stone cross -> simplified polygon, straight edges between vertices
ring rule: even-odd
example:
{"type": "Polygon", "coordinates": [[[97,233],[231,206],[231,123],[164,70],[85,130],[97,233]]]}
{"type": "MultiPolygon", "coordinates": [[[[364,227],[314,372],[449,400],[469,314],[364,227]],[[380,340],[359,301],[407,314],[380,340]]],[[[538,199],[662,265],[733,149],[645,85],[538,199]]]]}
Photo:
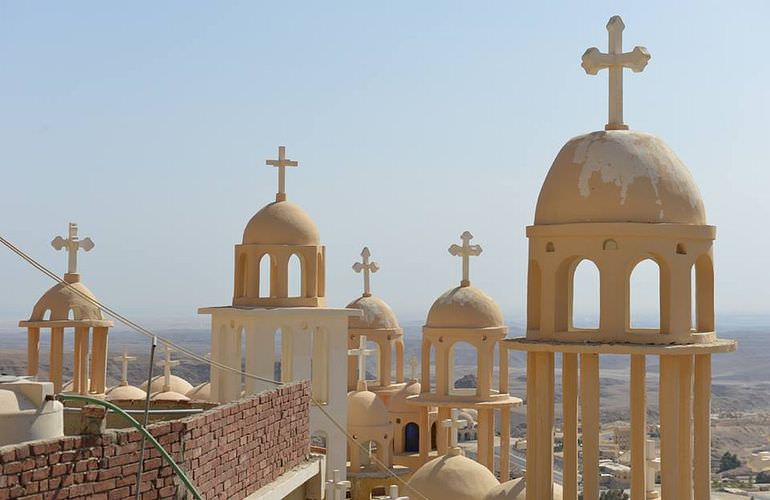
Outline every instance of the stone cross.
{"type": "Polygon", "coordinates": [[[279,174],[278,192],[276,195],[276,201],[286,201],[285,182],[285,167],[298,167],[298,162],[286,158],[285,151],[285,146],[279,146],[278,155],[278,160],[266,160],[266,165],[277,167],[279,174]]]}
{"type": "Polygon", "coordinates": [[[360,255],[362,256],[362,262],[357,262],[353,264],[352,269],[357,273],[363,273],[364,281],[364,290],[363,297],[371,297],[370,284],[370,273],[376,273],[379,269],[378,265],[375,261],[370,262],[369,259],[371,255],[370,251],[368,247],[364,247],[360,255]]]}
{"type": "Polygon", "coordinates": [[[595,46],[586,50],[582,57],[582,66],[588,75],[596,75],[598,71],[607,68],[609,72],[609,119],[605,130],[627,130],[628,126],[623,123],[623,69],[627,67],[636,73],[644,70],[651,56],[645,47],[637,46],[630,52],[622,53],[622,33],[625,27],[620,16],[613,16],[606,26],[609,33],[609,44],[608,53],[602,53],[595,46]]]}
{"type": "Polygon", "coordinates": [[[164,373],[164,382],[163,387],[161,392],[167,392],[171,390],[171,368],[180,364],[180,360],[171,360],[171,355],[172,351],[171,347],[166,343],[165,346],[164,359],[156,363],[163,367],[164,373]]]}
{"type": "Polygon", "coordinates": [[[655,499],[659,498],[659,494],[655,488],[655,482],[656,474],[661,468],[660,458],[656,458],[656,449],[654,441],[648,439],[646,442],[646,472],[645,476],[646,482],[645,486],[647,499],[655,499]]]}
{"type": "Polygon", "coordinates": [[[366,390],[366,358],[377,351],[374,349],[366,349],[367,338],[364,334],[359,337],[359,347],[355,349],[348,349],[348,355],[359,357],[358,358],[358,391],[366,390]]]}
{"type": "Polygon", "coordinates": [[[418,361],[416,357],[412,357],[409,361],[410,369],[411,380],[417,381],[417,373],[418,361]]]}
{"type": "Polygon", "coordinates": [[[345,500],[347,491],[351,488],[351,481],[342,481],[340,471],[335,469],[332,474],[333,478],[326,481],[326,490],[327,494],[326,496],[327,500],[345,500]]]}
{"type": "Polygon", "coordinates": [[[403,496],[399,496],[398,491],[398,486],[396,485],[390,485],[389,490],[389,500],[409,500],[409,497],[403,496]]]}
{"type": "Polygon", "coordinates": [[[127,348],[128,347],[124,346],[123,354],[121,356],[113,358],[114,360],[122,363],[121,380],[120,386],[128,386],[128,362],[136,360],[137,358],[133,356],[128,356],[127,352],[127,348]]]}
{"type": "Polygon", "coordinates": [[[59,250],[65,249],[68,254],[68,274],[77,274],[77,253],[80,248],[87,252],[94,248],[94,242],[88,237],[82,240],[78,240],[78,227],[76,223],[69,223],[68,230],[68,235],[67,240],[60,236],[56,237],[50,242],[54,249],[59,250]]]}
{"type": "Polygon", "coordinates": [[[470,286],[469,273],[469,258],[472,256],[478,256],[482,253],[482,249],[480,245],[471,245],[470,241],[474,236],[469,232],[465,230],[460,237],[462,240],[462,246],[454,244],[450,246],[448,250],[451,255],[462,257],[462,277],[461,286],[464,287],[470,286]]]}
{"type": "Polygon", "coordinates": [[[459,410],[456,408],[452,408],[451,413],[451,418],[442,420],[440,423],[442,427],[449,428],[450,436],[450,447],[454,448],[458,447],[458,438],[457,431],[465,428],[468,424],[467,420],[463,419],[459,419],[459,410]]]}

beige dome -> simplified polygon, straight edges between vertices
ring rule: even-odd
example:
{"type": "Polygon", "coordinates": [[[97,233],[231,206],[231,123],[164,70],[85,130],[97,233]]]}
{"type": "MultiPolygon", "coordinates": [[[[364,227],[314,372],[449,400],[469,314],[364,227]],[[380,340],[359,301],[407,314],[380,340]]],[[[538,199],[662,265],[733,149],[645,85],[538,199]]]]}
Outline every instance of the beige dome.
{"type": "Polygon", "coordinates": [[[353,427],[357,426],[364,427],[371,427],[389,425],[390,421],[388,415],[387,410],[381,399],[379,399],[375,393],[368,391],[352,391],[347,395],[348,417],[348,426],[353,427]]]}
{"type": "Polygon", "coordinates": [[[106,395],[106,399],[110,401],[121,401],[142,400],[146,400],[146,392],[143,390],[137,387],[129,385],[118,385],[109,390],[106,395]]]}
{"type": "Polygon", "coordinates": [[[281,201],[268,204],[256,213],[247,224],[243,237],[243,244],[276,245],[320,245],[319,233],[314,223],[308,214],[296,204],[288,201],[281,201]]]}
{"type": "MultiPolygon", "coordinates": [[[[482,500],[526,500],[526,486],[524,478],[517,478],[501,484],[492,489],[482,500]]],[[[553,500],[562,500],[563,496],[562,491],[562,486],[554,482],[553,500]]]]}
{"type": "Polygon", "coordinates": [[[390,413],[419,413],[420,406],[418,406],[407,403],[407,398],[415,395],[419,395],[421,391],[421,383],[414,381],[409,381],[402,387],[392,395],[388,403],[387,408],[390,413]]]}
{"type": "Polygon", "coordinates": [[[425,326],[433,328],[476,328],[499,327],[504,326],[503,315],[494,300],[479,289],[470,287],[457,287],[446,292],[435,301],[429,312],[425,326]]]}
{"type": "Polygon", "coordinates": [[[413,490],[432,500],[479,500],[484,499],[486,494],[500,483],[493,474],[484,466],[462,455],[447,454],[429,461],[417,470],[408,482],[407,489],[407,494],[415,498],[423,498],[412,491],[413,490]]]}
{"type": "Polygon", "coordinates": [[[185,394],[188,397],[192,400],[203,401],[210,401],[210,382],[206,382],[198,385],[189,391],[185,394]]]}
{"type": "Polygon", "coordinates": [[[595,222],[619,222],[705,224],[706,218],[702,199],[691,173],[664,142],[651,134],[633,131],[612,130],[595,132],[573,138],[561,149],[549,171],[540,192],[535,215],[535,224],[553,224],[595,222]]]}
{"type": "MultiPolygon", "coordinates": [[[[170,375],[170,387],[171,391],[178,393],[182,396],[194,388],[191,384],[182,378],[175,375],[170,375]]],[[[163,390],[164,380],[164,375],[160,375],[153,378],[150,388],[151,393],[155,393],[163,390]]],[[[142,390],[146,390],[147,385],[146,381],[140,386],[142,390]]]]}
{"type": "Polygon", "coordinates": [[[363,317],[349,317],[349,328],[362,329],[384,329],[399,328],[397,317],[389,306],[384,301],[377,297],[371,296],[362,296],[349,304],[345,307],[363,311],[363,317]]]}
{"type": "Polygon", "coordinates": [[[34,306],[30,321],[36,321],[49,320],[53,321],[70,319],[69,314],[72,310],[74,320],[103,320],[101,309],[85,298],[77,293],[78,292],[95,300],[94,294],[84,285],[80,281],[68,284],[57,283],[42,296],[34,306]],[[50,317],[46,317],[46,311],[50,311],[50,317]]]}
{"type": "Polygon", "coordinates": [[[184,402],[191,400],[183,394],[173,391],[167,391],[151,394],[151,401],[175,401],[173,402],[186,401],[184,402]]]}

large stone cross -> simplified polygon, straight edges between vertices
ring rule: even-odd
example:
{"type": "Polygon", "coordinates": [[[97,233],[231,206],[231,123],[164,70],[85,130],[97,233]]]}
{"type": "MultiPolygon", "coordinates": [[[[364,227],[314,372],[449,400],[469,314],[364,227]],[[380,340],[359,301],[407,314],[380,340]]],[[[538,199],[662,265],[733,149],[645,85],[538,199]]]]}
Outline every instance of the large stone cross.
{"type": "Polygon", "coordinates": [[[449,428],[450,436],[450,447],[454,448],[458,447],[458,438],[457,431],[463,429],[468,425],[468,421],[464,419],[459,419],[459,411],[456,407],[451,410],[451,418],[442,420],[440,423],[442,427],[449,428]]]}
{"type": "Polygon", "coordinates": [[[582,66],[588,75],[596,75],[598,71],[607,68],[609,72],[609,119],[605,130],[627,130],[628,126],[623,123],[623,68],[629,68],[636,73],[644,70],[651,56],[645,47],[637,46],[630,52],[622,53],[622,33],[625,27],[620,16],[613,16],[606,25],[609,33],[609,44],[608,53],[601,53],[597,47],[588,48],[582,56],[582,66]]]}
{"type": "Polygon", "coordinates": [[[68,254],[68,274],[77,274],[77,253],[80,248],[87,252],[94,248],[94,242],[88,237],[82,240],[78,240],[78,227],[76,223],[69,223],[68,230],[68,235],[67,240],[60,236],[55,237],[51,242],[52,247],[57,250],[65,249],[68,254]]]}
{"type": "Polygon", "coordinates": [[[167,343],[165,346],[164,359],[156,363],[163,367],[164,373],[164,382],[163,387],[161,392],[167,392],[171,390],[171,368],[180,364],[180,360],[172,360],[171,357],[172,349],[167,343]]]}
{"type": "Polygon", "coordinates": [[[128,362],[138,359],[134,356],[128,356],[127,352],[127,348],[128,347],[124,346],[123,355],[113,358],[113,360],[118,361],[122,363],[121,378],[120,386],[128,386],[128,362]]]}
{"type": "Polygon", "coordinates": [[[462,240],[462,246],[454,244],[450,246],[448,250],[451,255],[462,257],[462,277],[461,286],[464,287],[470,286],[469,271],[469,258],[472,256],[478,256],[482,253],[482,249],[480,245],[471,245],[469,240],[473,239],[473,235],[469,232],[465,230],[460,237],[462,240]]]}
{"type": "Polygon", "coordinates": [[[274,160],[266,160],[266,165],[273,166],[278,168],[279,176],[278,191],[276,195],[276,201],[286,201],[285,182],[285,167],[298,167],[298,162],[286,158],[285,150],[285,146],[279,146],[278,155],[278,159],[274,160]]]}
{"type": "Polygon", "coordinates": [[[357,390],[361,391],[366,389],[366,358],[372,354],[376,353],[376,349],[366,349],[367,338],[365,335],[359,336],[359,347],[355,349],[348,349],[348,355],[358,357],[358,385],[357,390]]]}
{"type": "Polygon", "coordinates": [[[370,284],[370,273],[376,273],[379,269],[378,265],[375,261],[370,262],[369,259],[371,255],[370,250],[365,246],[361,252],[362,262],[357,262],[353,264],[352,269],[357,273],[363,273],[364,281],[364,290],[363,297],[371,297],[370,284]]]}

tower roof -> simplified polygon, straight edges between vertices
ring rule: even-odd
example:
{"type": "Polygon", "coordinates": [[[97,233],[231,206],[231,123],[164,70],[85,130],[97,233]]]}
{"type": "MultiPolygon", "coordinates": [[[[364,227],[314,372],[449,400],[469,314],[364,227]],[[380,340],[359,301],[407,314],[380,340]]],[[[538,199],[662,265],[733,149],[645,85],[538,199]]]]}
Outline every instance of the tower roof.
{"type": "MultiPolygon", "coordinates": [[[[85,297],[95,299],[94,294],[80,281],[65,283],[58,283],[45,292],[35,305],[29,321],[53,321],[68,320],[70,311],[72,311],[73,319],[77,321],[90,320],[103,320],[101,309],[85,297]],[[46,317],[46,311],[50,311],[50,316],[46,317]]],[[[73,275],[68,275],[64,278],[71,282],[73,275]]]]}
{"type": "Polygon", "coordinates": [[[431,499],[476,500],[483,499],[487,493],[499,483],[493,474],[483,465],[460,454],[451,453],[436,458],[426,463],[415,472],[408,482],[407,492],[412,489],[431,499]]]}
{"type": "Polygon", "coordinates": [[[276,245],[320,245],[320,238],[318,230],[314,222],[304,210],[296,204],[289,201],[276,201],[265,206],[254,215],[248,223],[243,234],[243,244],[276,245]]]}
{"type": "Polygon", "coordinates": [[[434,302],[428,314],[425,326],[432,328],[484,328],[505,326],[502,313],[493,299],[480,289],[469,286],[465,287],[461,286],[447,291],[434,302]]]}
{"type": "Polygon", "coordinates": [[[370,427],[385,426],[390,424],[387,410],[381,399],[373,392],[366,390],[360,391],[352,391],[347,395],[348,418],[348,427],[370,427]]]}

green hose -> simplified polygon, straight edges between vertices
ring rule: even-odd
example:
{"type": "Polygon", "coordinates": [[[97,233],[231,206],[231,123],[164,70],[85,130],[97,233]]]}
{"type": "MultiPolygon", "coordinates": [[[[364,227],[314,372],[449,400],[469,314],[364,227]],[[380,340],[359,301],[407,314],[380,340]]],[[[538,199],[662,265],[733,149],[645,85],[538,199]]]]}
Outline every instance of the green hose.
{"type": "Polygon", "coordinates": [[[122,409],[110,402],[88,396],[69,394],[57,394],[56,399],[63,401],[81,401],[96,404],[107,408],[121,415],[135,428],[144,435],[159,452],[171,466],[184,484],[187,489],[193,496],[197,500],[202,500],[201,495],[192,483],[183,470],[149,432],[137,421],[122,409]]]}

